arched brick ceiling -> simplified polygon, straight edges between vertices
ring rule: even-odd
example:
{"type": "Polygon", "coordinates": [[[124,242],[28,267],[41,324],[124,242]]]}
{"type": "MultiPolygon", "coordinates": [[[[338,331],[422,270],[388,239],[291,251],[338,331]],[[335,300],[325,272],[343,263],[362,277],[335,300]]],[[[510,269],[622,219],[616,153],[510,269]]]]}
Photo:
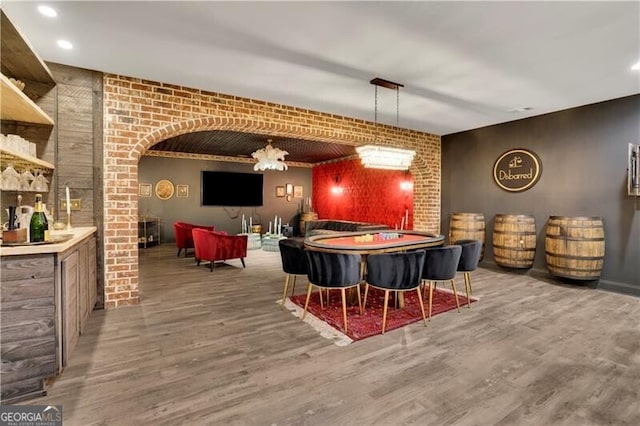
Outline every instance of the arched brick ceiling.
{"type": "Polygon", "coordinates": [[[181,152],[200,154],[245,157],[250,157],[251,153],[267,145],[267,139],[272,139],[272,145],[289,153],[286,157],[287,161],[308,163],[312,164],[351,156],[356,154],[354,146],[335,144],[295,138],[271,137],[266,135],[233,131],[201,131],[180,135],[155,144],[150,150],[160,151],[181,152]]]}

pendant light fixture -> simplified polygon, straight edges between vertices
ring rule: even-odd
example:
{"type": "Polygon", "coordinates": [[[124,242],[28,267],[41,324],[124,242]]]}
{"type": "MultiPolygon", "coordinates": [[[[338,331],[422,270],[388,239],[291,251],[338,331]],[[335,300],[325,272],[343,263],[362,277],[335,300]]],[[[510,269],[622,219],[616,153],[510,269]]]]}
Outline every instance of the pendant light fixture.
{"type": "Polygon", "coordinates": [[[290,153],[279,148],[275,148],[271,145],[272,139],[267,139],[268,145],[264,148],[259,149],[252,153],[251,156],[259,161],[254,166],[254,171],[275,170],[282,171],[288,169],[287,165],[284,161],[284,157],[290,153]]]}
{"type": "Polygon", "coordinates": [[[355,147],[358,154],[364,167],[373,168],[395,170],[408,170],[415,155],[415,151],[377,144],[377,121],[378,99],[378,88],[379,86],[391,89],[396,91],[396,127],[399,123],[399,89],[405,85],[378,78],[374,78],[370,82],[375,88],[374,123],[376,127],[376,132],[374,144],[355,147]]]}

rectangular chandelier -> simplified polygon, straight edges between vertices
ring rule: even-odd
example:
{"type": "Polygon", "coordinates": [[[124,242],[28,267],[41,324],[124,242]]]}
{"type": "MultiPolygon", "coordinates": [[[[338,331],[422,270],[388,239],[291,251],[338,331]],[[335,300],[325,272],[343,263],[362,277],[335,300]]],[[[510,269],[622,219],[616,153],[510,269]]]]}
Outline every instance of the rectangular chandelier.
{"type": "Polygon", "coordinates": [[[394,170],[408,170],[412,162],[416,152],[412,150],[402,149],[393,147],[374,145],[363,145],[355,148],[358,154],[364,167],[371,168],[394,170]]]}

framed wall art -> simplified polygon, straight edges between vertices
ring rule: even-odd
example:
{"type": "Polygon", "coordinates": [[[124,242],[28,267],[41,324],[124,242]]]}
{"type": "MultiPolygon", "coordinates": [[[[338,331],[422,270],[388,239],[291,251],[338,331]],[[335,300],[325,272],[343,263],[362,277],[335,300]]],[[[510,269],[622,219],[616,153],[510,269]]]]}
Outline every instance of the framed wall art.
{"type": "Polygon", "coordinates": [[[285,187],[283,186],[276,186],[276,197],[285,197],[285,187]]]}
{"type": "Polygon", "coordinates": [[[294,186],[293,191],[293,197],[296,198],[302,198],[303,196],[303,186],[294,186]]]}
{"type": "Polygon", "coordinates": [[[178,184],[180,185],[176,185],[176,197],[185,198],[189,196],[189,185],[183,184],[178,184]]]}
{"type": "Polygon", "coordinates": [[[162,200],[168,200],[173,196],[174,192],[174,185],[170,180],[166,179],[162,179],[156,183],[155,188],[155,193],[158,198],[162,200]]]}
{"type": "Polygon", "coordinates": [[[139,186],[139,197],[151,197],[151,191],[152,185],[148,183],[140,183],[139,186]]]}

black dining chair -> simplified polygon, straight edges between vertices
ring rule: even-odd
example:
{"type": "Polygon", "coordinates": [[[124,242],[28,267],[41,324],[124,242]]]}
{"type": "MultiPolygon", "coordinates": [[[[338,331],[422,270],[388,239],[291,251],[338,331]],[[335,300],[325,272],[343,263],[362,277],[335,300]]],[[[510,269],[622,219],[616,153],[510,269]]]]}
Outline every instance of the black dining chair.
{"type": "Polygon", "coordinates": [[[384,300],[383,311],[382,334],[385,334],[389,294],[393,290],[396,294],[396,300],[398,296],[398,292],[402,292],[416,290],[418,297],[425,327],[427,326],[425,311],[420,287],[426,255],[424,250],[406,252],[379,254],[375,254],[367,256],[367,271],[366,282],[363,306],[363,312],[366,308],[366,305],[369,286],[383,290],[385,291],[384,300]]]}
{"type": "Polygon", "coordinates": [[[303,239],[287,238],[279,241],[279,246],[283,270],[286,274],[284,283],[284,287],[281,305],[283,309],[289,284],[292,283],[291,296],[293,296],[295,291],[295,285],[297,276],[302,275],[307,275],[307,260],[304,253],[305,249],[303,239]]]}
{"type": "Polygon", "coordinates": [[[306,300],[302,317],[303,320],[306,314],[313,286],[319,287],[321,294],[323,289],[340,289],[342,298],[342,307],[344,327],[344,332],[347,333],[346,289],[356,287],[360,312],[362,314],[362,307],[360,295],[361,271],[361,256],[357,254],[332,253],[309,250],[305,250],[305,254],[307,258],[307,266],[308,270],[307,275],[309,281],[306,300]]]}
{"type": "Polygon", "coordinates": [[[425,249],[425,262],[422,277],[423,281],[429,282],[428,315],[430,321],[432,314],[433,291],[437,282],[450,281],[452,286],[458,312],[460,312],[460,307],[455,284],[455,277],[462,251],[462,247],[458,245],[449,245],[449,246],[429,248],[425,249]]]}
{"type": "Polygon", "coordinates": [[[468,308],[471,309],[470,300],[470,296],[472,296],[471,280],[470,273],[476,269],[479,263],[481,255],[482,243],[480,240],[468,240],[466,239],[457,241],[453,244],[462,246],[462,251],[459,263],[457,269],[457,271],[464,273],[465,287],[468,308]]]}

